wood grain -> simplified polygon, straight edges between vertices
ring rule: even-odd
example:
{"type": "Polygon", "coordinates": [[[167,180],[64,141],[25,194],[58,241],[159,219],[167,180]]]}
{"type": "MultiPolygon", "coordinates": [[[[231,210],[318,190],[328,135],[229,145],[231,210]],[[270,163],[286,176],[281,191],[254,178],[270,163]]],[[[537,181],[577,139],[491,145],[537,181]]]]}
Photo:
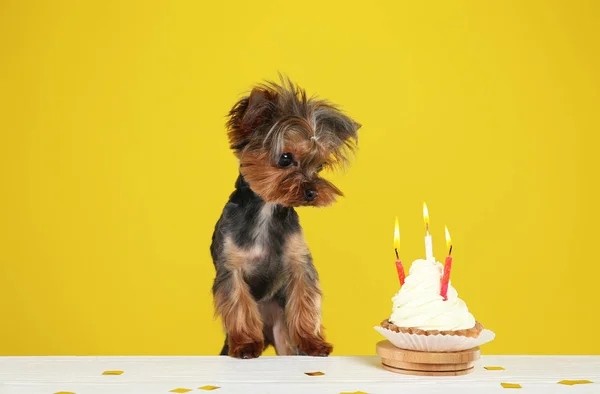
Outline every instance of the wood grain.
{"type": "Polygon", "coordinates": [[[452,352],[422,352],[402,349],[398,348],[386,340],[377,343],[376,348],[377,353],[382,359],[383,368],[392,372],[415,375],[437,376],[462,375],[469,373],[473,371],[473,362],[480,358],[480,351],[478,347],[464,351],[452,352]]]}
{"type": "Polygon", "coordinates": [[[267,392],[293,394],[333,394],[343,392],[357,392],[385,394],[411,393],[428,394],[471,394],[508,392],[499,385],[503,382],[520,383],[529,393],[562,394],[575,391],[579,394],[597,394],[600,380],[600,356],[500,356],[485,355],[475,362],[472,372],[464,376],[455,377],[442,375],[422,376],[393,373],[383,367],[380,356],[310,357],[289,356],[285,357],[264,356],[253,360],[239,360],[228,357],[210,356],[160,356],[44,357],[0,357],[0,393],[5,394],[49,394],[63,391],[80,394],[164,394],[178,387],[193,389],[196,393],[207,392],[196,388],[210,385],[221,387],[211,393],[263,394],[267,392]],[[571,387],[556,383],[562,380],[585,380],[594,382],[571,387]],[[486,371],[485,365],[502,365],[505,371],[486,371]],[[125,374],[108,376],[100,373],[109,370],[123,370],[125,374]],[[304,374],[308,371],[320,371],[325,374],[316,378],[304,374]]]}

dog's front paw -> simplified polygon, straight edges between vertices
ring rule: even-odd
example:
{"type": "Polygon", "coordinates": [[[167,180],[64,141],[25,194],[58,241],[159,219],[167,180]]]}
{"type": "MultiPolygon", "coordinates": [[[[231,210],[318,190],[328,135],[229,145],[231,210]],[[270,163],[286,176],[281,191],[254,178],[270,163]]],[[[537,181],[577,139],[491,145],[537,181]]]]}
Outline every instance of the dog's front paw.
{"type": "Polygon", "coordinates": [[[316,340],[312,341],[305,341],[299,346],[299,350],[300,354],[310,356],[327,357],[331,353],[333,349],[333,345],[328,343],[321,340],[316,340]]]}
{"type": "Polygon", "coordinates": [[[264,343],[261,341],[256,341],[258,342],[239,344],[230,344],[229,356],[242,359],[247,359],[258,358],[262,353],[264,349],[264,343]]]}

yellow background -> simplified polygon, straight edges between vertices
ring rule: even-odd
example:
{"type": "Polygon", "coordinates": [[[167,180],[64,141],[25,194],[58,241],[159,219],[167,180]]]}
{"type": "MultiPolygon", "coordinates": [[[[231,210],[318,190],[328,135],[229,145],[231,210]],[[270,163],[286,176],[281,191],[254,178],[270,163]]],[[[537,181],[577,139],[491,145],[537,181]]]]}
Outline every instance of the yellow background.
{"type": "Polygon", "coordinates": [[[237,176],[237,163],[228,149],[224,127],[225,115],[237,99],[255,83],[283,71],[309,91],[338,103],[362,125],[359,154],[349,172],[333,177],[348,197],[329,209],[300,209],[301,219],[323,283],[324,323],[337,355],[372,354],[379,337],[372,327],[390,314],[392,296],[398,289],[392,247],[394,217],[398,215],[402,234],[400,254],[406,265],[424,254],[421,203],[428,202],[436,257],[444,259],[443,225],[447,224],[455,241],[453,283],[476,317],[497,333],[497,339],[483,349],[486,353],[599,354],[600,342],[583,334],[596,328],[600,274],[598,164],[600,68],[597,1],[430,2],[398,1],[341,2],[313,1],[164,2],[76,1],[21,2],[4,0],[0,8],[0,355],[95,354],[217,354],[223,341],[220,322],[213,320],[210,290],[214,273],[209,251],[212,230],[237,176]]]}

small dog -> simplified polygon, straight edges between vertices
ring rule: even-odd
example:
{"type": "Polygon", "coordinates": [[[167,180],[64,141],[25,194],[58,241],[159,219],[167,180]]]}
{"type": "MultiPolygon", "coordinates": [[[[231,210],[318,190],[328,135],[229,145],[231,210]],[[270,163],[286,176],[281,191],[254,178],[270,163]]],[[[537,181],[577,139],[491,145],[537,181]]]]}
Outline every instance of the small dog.
{"type": "Polygon", "coordinates": [[[328,356],[334,347],[325,340],[321,323],[321,291],[317,274],[294,207],[307,206],[322,207],[332,204],[341,191],[319,175],[323,168],[337,169],[348,164],[350,154],[356,147],[360,125],[326,101],[307,97],[305,91],[295,85],[288,79],[281,78],[280,84],[269,82],[257,86],[234,106],[229,114],[227,126],[230,145],[240,162],[240,172],[235,187],[215,227],[210,250],[216,270],[216,277],[212,288],[216,312],[222,319],[227,338],[220,354],[240,358],[258,358],[267,346],[273,345],[278,355],[295,355],[328,356]]]}

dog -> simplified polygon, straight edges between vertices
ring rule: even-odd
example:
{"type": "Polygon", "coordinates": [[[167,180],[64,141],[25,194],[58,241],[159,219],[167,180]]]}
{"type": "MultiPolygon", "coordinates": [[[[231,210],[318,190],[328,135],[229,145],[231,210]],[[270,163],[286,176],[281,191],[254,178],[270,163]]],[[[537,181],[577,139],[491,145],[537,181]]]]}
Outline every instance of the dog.
{"type": "Polygon", "coordinates": [[[214,230],[210,250],[216,272],[212,290],[216,315],[221,317],[226,337],[221,354],[244,359],[259,357],[269,345],[274,346],[277,355],[295,355],[328,356],[334,347],[326,341],[321,321],[321,290],[318,276],[294,207],[324,207],[333,203],[343,193],[335,186],[320,176],[323,169],[337,170],[347,166],[357,146],[359,125],[330,102],[313,97],[307,98],[306,91],[280,75],[280,83],[266,82],[255,86],[248,95],[237,102],[228,114],[227,130],[230,147],[239,160],[239,176],[214,230]]]}

